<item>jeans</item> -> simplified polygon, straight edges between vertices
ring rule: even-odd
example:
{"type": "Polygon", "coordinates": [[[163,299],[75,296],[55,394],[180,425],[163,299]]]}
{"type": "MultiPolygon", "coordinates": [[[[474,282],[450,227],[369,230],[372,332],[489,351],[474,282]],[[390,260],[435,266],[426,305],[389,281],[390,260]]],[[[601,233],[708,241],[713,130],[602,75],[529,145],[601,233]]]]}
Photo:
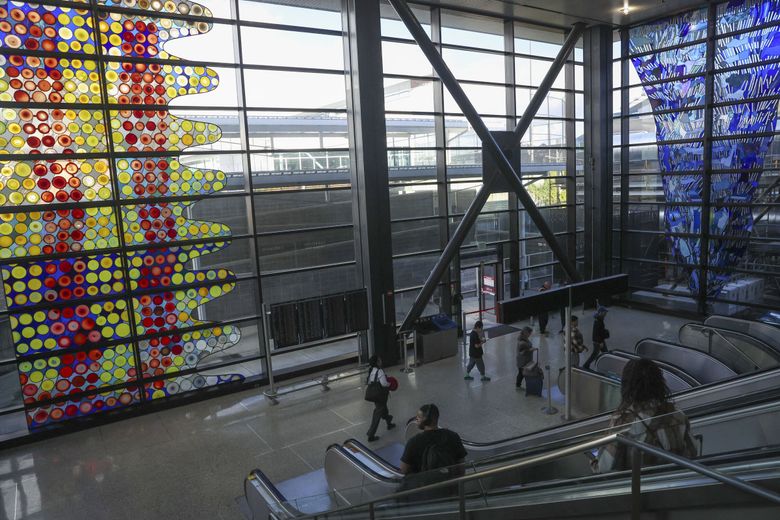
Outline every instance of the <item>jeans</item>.
{"type": "Polygon", "coordinates": [[[466,369],[466,374],[470,374],[475,365],[476,365],[481,376],[485,376],[485,366],[484,362],[482,358],[476,358],[470,357],[470,359],[466,369]]]}
{"type": "Polygon", "coordinates": [[[591,363],[602,353],[607,353],[608,351],[605,343],[594,343],[592,352],[587,360],[582,367],[585,369],[589,369],[591,363]]]}
{"type": "Polygon", "coordinates": [[[379,402],[375,404],[375,408],[373,412],[372,419],[369,429],[367,433],[369,438],[374,437],[378,428],[379,424],[381,420],[386,420],[389,426],[391,417],[389,414],[389,410],[386,402],[379,402]]]}
{"type": "Polygon", "coordinates": [[[537,316],[539,324],[539,331],[540,333],[544,333],[546,332],[546,328],[549,320],[549,316],[548,313],[544,313],[537,316]]]}
{"type": "Polygon", "coordinates": [[[523,373],[522,368],[518,368],[518,372],[516,378],[516,386],[517,388],[521,387],[522,379],[523,381],[523,373]]]}

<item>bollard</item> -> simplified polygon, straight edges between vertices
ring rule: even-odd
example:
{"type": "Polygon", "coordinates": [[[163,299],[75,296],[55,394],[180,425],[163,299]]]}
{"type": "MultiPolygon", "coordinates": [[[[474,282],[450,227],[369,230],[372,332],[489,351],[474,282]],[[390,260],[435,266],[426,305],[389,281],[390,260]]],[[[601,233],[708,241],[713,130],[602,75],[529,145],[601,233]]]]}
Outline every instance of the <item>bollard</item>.
{"type": "Polygon", "coordinates": [[[548,415],[552,415],[558,413],[558,409],[552,406],[551,390],[550,383],[551,382],[550,375],[550,366],[548,363],[545,367],[547,382],[547,394],[548,392],[547,401],[547,406],[542,408],[542,412],[548,415]]]}

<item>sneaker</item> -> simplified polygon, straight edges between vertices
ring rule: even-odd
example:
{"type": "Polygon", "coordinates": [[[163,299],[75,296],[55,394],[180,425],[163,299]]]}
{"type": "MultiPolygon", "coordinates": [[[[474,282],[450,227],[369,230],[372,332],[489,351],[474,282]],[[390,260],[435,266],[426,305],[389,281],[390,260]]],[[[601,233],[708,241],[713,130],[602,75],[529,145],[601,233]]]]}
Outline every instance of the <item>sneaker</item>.
{"type": "Polygon", "coordinates": [[[387,429],[388,431],[394,429],[396,426],[397,425],[393,423],[389,423],[388,425],[387,423],[387,429]]]}
{"type": "Polygon", "coordinates": [[[375,436],[368,437],[368,442],[374,442],[380,439],[380,437],[375,435],[375,436]]]}
{"type": "Polygon", "coordinates": [[[564,329],[562,329],[557,333],[561,334],[565,334],[565,333],[564,329]]]}
{"type": "Polygon", "coordinates": [[[482,376],[481,379],[481,381],[491,381],[491,378],[487,376],[482,376]]]}
{"type": "Polygon", "coordinates": [[[464,380],[473,380],[474,378],[474,377],[468,374],[467,373],[464,377],[464,380]]]}

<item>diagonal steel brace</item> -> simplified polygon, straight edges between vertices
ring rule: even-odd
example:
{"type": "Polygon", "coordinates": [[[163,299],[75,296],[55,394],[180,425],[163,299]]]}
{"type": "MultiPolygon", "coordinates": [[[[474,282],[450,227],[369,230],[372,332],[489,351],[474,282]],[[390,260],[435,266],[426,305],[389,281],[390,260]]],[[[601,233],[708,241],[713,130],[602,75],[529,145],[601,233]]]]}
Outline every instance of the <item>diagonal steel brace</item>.
{"type": "MultiPolygon", "coordinates": [[[[505,155],[426,33],[405,0],[389,0],[399,16],[471,125],[487,150],[495,160],[500,171],[512,187],[518,198],[571,281],[580,281],[576,268],[560,245],[505,155]]],[[[492,185],[497,176],[492,176],[485,182],[458,225],[439,259],[428,276],[424,285],[402,323],[399,332],[406,332],[412,330],[412,325],[420,316],[447,268],[458,251],[489,197],[492,185]]],[[[574,24],[558,54],[523,114],[514,132],[515,138],[518,144],[527,130],[565,62],[585,28],[586,24],[579,22],[574,24]]]]}

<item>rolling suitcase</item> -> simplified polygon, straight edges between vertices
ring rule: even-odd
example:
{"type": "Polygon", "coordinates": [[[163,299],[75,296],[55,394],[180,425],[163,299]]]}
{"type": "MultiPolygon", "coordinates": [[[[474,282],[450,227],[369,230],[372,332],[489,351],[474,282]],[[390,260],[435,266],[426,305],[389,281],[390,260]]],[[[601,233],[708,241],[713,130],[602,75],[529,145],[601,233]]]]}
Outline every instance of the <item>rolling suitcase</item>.
{"type": "Polygon", "coordinates": [[[525,366],[523,368],[523,376],[525,380],[526,388],[526,396],[532,395],[541,397],[542,393],[544,376],[543,372],[538,363],[538,350],[535,350],[536,360],[533,360],[525,366]]]}

